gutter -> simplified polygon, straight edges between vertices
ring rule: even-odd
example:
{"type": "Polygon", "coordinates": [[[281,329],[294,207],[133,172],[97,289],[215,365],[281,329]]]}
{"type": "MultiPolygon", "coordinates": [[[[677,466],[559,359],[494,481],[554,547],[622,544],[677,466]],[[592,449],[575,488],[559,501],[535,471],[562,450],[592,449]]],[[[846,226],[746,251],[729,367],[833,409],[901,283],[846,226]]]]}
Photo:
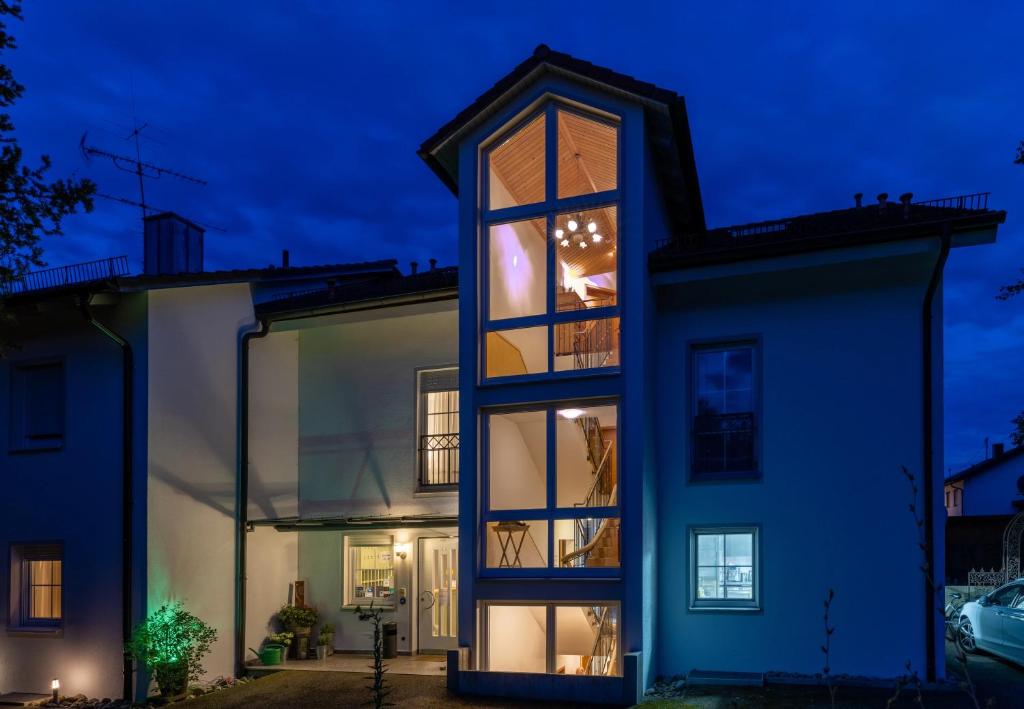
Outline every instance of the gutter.
{"type": "Polygon", "coordinates": [[[951,225],[947,222],[942,232],[939,255],[926,291],[922,310],[923,356],[923,452],[924,528],[927,571],[924,579],[926,648],[926,677],[929,682],[936,681],[936,663],[935,632],[937,615],[936,598],[939,582],[935,577],[934,511],[933,498],[934,437],[933,354],[933,321],[932,312],[935,294],[941,281],[951,246],[951,225]]]}
{"type": "Polygon", "coordinates": [[[262,339],[269,335],[273,323],[390,307],[452,299],[457,297],[457,287],[431,291],[374,298],[318,308],[309,308],[281,314],[257,314],[258,329],[244,332],[239,341],[238,421],[237,444],[236,524],[235,655],[235,669],[237,678],[245,673],[246,566],[247,562],[248,501],[249,358],[250,344],[253,339],[262,339]]]}
{"type": "Polygon", "coordinates": [[[83,296],[80,302],[81,313],[86,320],[101,333],[120,347],[122,352],[122,609],[123,700],[130,701],[133,695],[133,664],[131,656],[123,649],[131,639],[133,619],[132,607],[133,537],[133,393],[134,357],[131,345],[126,339],[96,319],[91,311],[89,302],[90,296],[83,296]]]}

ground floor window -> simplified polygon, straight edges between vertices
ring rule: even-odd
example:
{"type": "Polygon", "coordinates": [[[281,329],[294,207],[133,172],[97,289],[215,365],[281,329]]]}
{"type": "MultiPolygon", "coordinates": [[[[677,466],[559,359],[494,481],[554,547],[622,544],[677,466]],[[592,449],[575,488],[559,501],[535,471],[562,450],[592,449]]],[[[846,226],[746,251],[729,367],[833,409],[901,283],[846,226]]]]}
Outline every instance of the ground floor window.
{"type": "Polygon", "coordinates": [[[345,540],[346,560],[345,576],[346,580],[344,604],[349,605],[369,605],[372,601],[375,606],[392,606],[395,588],[394,547],[391,539],[371,540],[361,540],[347,536],[345,540]]]}
{"type": "Polygon", "coordinates": [[[9,622],[13,627],[46,629],[60,627],[63,619],[63,549],[61,543],[47,544],[20,544],[11,546],[11,602],[9,622]]]}
{"type": "Polygon", "coordinates": [[[619,605],[605,602],[582,604],[525,603],[521,604],[485,604],[483,613],[485,624],[485,669],[491,671],[541,673],[592,676],[620,676],[619,619],[619,605]]]}
{"type": "Polygon", "coordinates": [[[694,528],[691,533],[690,547],[691,555],[691,608],[734,608],[747,609],[759,607],[758,530],[753,527],[694,528]]]}

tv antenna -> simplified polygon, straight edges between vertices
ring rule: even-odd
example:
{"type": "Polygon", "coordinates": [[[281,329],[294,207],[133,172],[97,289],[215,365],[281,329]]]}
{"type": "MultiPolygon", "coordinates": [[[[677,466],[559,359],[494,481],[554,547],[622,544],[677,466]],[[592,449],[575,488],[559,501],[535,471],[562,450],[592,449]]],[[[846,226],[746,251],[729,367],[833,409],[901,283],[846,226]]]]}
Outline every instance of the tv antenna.
{"type": "MultiPolygon", "coordinates": [[[[143,130],[148,127],[148,123],[138,124],[133,119],[133,128],[124,140],[134,142],[135,152],[134,157],[96,147],[88,143],[88,130],[80,138],[80,150],[87,163],[93,158],[109,159],[116,169],[136,175],[138,182],[139,196],[138,200],[97,192],[96,196],[120,203],[139,207],[144,220],[150,212],[165,211],[159,210],[145,200],[145,180],[150,179],[158,179],[168,177],[203,186],[208,184],[206,180],[175,170],[148,162],[142,160],[140,138],[143,130]]],[[[207,225],[201,226],[219,231],[225,230],[207,225]]]]}

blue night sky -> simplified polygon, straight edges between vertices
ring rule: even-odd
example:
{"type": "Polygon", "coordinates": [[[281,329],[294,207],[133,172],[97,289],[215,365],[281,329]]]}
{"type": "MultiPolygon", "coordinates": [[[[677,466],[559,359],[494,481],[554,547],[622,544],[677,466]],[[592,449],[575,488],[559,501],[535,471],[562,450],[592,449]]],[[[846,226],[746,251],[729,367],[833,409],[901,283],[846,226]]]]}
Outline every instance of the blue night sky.
{"type": "MultiPolygon", "coordinates": [[[[24,23],[14,25],[20,48],[4,57],[28,91],[13,113],[27,156],[50,152],[58,175],[89,176],[107,193],[138,197],[133,178],[104,162],[84,163],[77,142],[87,129],[92,144],[126,153],[134,106],[139,122],[147,122],[142,158],[208,179],[208,188],[165,179],[147,184],[150,203],[227,230],[207,234],[207,267],[266,266],[289,247],[294,265],[386,258],[455,262],[456,202],[414,153],[422,140],[542,43],[681,93],[686,96],[708,224],[717,226],[845,207],[855,194],[914,192],[916,199],[991,190],[991,206],[1010,212],[995,246],[954,251],[946,273],[946,464],[955,470],[983,456],[983,439],[1006,440],[1014,414],[1024,408],[1024,379],[1018,374],[1024,335],[1024,299],[998,303],[993,295],[1023,267],[1024,166],[1013,166],[1014,149],[1024,134],[1024,54],[1018,45],[1024,14],[1021,3],[770,3],[645,3],[515,4],[400,3],[113,1],[28,3],[24,23]]],[[[138,210],[100,199],[93,214],[69,219],[64,237],[44,244],[53,266],[125,253],[139,271],[142,249],[138,210]]]]}

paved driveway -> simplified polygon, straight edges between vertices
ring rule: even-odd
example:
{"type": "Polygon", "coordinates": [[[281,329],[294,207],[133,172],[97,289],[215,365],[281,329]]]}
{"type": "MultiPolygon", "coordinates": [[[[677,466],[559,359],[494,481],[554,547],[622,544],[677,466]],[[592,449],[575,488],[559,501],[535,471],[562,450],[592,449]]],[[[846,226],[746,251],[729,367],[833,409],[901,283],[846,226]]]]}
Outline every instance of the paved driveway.
{"type": "MultiPolygon", "coordinates": [[[[996,698],[996,707],[1019,707],[1024,705],[1024,669],[1009,662],[984,653],[980,653],[968,656],[968,672],[976,687],[979,702],[983,707],[989,698],[996,698]]],[[[947,642],[946,651],[947,673],[960,675],[961,667],[955,656],[952,644],[947,642]]]]}

